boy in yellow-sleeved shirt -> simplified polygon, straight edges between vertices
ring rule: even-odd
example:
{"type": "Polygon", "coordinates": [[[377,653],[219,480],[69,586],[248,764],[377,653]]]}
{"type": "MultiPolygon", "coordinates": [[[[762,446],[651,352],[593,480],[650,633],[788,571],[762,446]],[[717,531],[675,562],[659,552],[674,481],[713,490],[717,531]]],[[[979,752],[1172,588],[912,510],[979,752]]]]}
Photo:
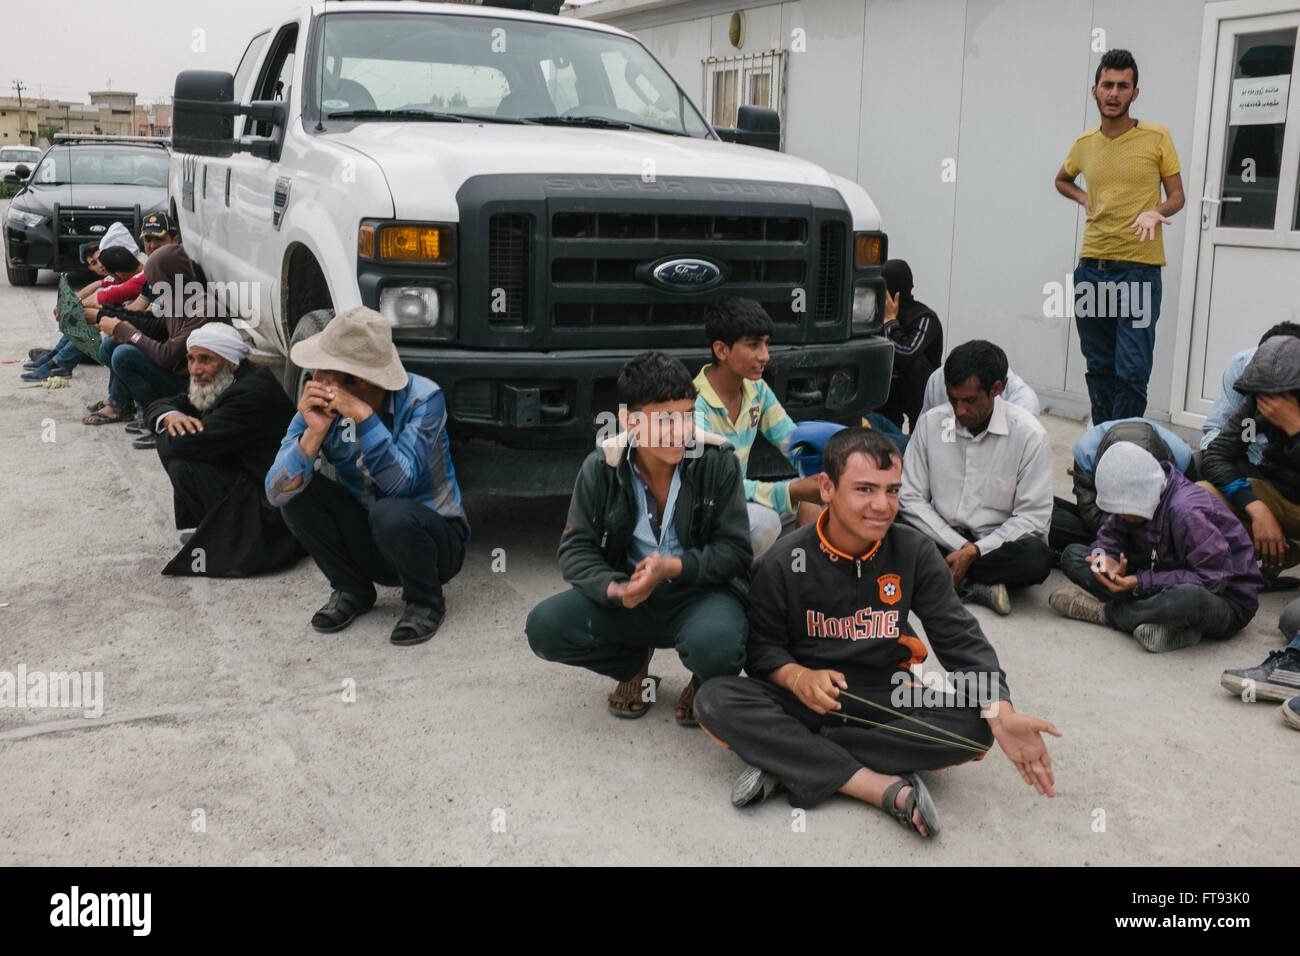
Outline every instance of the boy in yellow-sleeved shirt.
{"type": "Polygon", "coordinates": [[[1161,268],[1165,263],[1162,228],[1184,204],[1179,163],[1169,132],[1162,126],[1131,118],[1128,110],[1138,95],[1138,69],[1131,52],[1115,49],[1104,54],[1097,68],[1092,92],[1100,114],[1100,125],[1077,137],[1054,181],[1058,192],[1084,206],[1088,217],[1079,262],[1074,274],[1074,315],[1086,364],[1086,375],[1094,423],[1144,415],[1162,292],[1161,268]],[[1080,172],[1085,177],[1086,191],[1074,183],[1080,172]]]}
{"type": "MultiPolygon", "coordinates": [[[[754,441],[760,433],[789,460],[790,445],[795,425],[761,376],[769,358],[768,343],[775,326],[758,301],[730,296],[705,308],[706,333],[716,362],[704,366],[694,380],[698,392],[695,404],[695,426],[722,436],[732,445],[745,473],[754,441]]],[[[802,503],[807,503],[810,521],[820,508],[820,494],[815,475],[804,479],[773,482],[744,479],[744,490],[749,516],[752,548],[756,557],[772,546],[784,528],[793,528],[802,503]]]]}

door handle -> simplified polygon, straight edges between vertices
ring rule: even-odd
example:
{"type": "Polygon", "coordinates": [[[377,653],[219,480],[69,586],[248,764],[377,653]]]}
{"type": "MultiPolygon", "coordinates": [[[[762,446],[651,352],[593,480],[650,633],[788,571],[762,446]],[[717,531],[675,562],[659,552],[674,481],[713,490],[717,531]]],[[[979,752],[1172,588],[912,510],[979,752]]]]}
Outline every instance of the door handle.
{"type": "Polygon", "coordinates": [[[1239,196],[1233,197],[1220,197],[1218,198],[1206,196],[1201,198],[1201,203],[1210,203],[1214,204],[1229,203],[1239,203],[1243,201],[1243,198],[1239,196]]]}

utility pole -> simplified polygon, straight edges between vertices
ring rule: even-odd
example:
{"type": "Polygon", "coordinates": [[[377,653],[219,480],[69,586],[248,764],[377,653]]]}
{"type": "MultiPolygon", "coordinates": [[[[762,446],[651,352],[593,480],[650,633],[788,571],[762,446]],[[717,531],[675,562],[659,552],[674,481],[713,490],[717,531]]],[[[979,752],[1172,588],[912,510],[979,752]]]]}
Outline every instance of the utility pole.
{"type": "Polygon", "coordinates": [[[22,94],[23,90],[29,88],[19,80],[13,80],[11,86],[17,91],[20,111],[23,107],[22,100],[22,94]]]}

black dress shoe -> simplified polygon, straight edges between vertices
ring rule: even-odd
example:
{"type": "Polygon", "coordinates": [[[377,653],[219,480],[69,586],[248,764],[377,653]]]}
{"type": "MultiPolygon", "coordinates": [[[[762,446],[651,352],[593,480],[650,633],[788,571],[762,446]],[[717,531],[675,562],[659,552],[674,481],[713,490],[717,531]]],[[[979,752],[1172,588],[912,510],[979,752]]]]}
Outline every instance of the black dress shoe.
{"type": "Polygon", "coordinates": [[[440,625],[444,615],[444,611],[422,604],[408,602],[400,619],[391,634],[390,640],[394,645],[407,646],[423,643],[433,637],[440,625]]]}
{"type": "Polygon", "coordinates": [[[29,360],[35,361],[52,354],[53,350],[40,348],[33,348],[28,351],[29,360]]]}
{"type": "Polygon", "coordinates": [[[328,602],[313,615],[310,624],[316,631],[323,633],[334,633],[347,627],[359,616],[369,610],[374,604],[374,598],[367,599],[339,590],[334,590],[328,602]]]}
{"type": "Polygon", "coordinates": [[[143,450],[154,449],[157,447],[157,435],[153,434],[146,434],[133,440],[132,445],[134,448],[143,450]]]}
{"type": "Polygon", "coordinates": [[[146,424],[142,418],[137,418],[126,424],[124,429],[127,433],[141,435],[147,433],[146,424]]]}

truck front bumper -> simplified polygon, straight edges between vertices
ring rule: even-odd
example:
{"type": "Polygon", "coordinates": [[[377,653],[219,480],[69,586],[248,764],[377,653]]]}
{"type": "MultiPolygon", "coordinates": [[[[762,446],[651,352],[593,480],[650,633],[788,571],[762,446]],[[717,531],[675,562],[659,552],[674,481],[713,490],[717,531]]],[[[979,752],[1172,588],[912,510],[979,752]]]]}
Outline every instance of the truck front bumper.
{"type": "MultiPolygon", "coordinates": [[[[574,352],[483,351],[398,344],[403,364],[409,371],[429,377],[440,385],[448,402],[448,432],[452,438],[457,474],[466,490],[528,495],[569,493],[578,464],[593,447],[600,413],[617,411],[616,379],[622,366],[641,350],[605,350],[574,352]]],[[[887,338],[873,336],[842,343],[770,347],[770,358],[764,377],[793,419],[820,419],[852,423],[887,400],[892,370],[893,346],[887,338]]],[[[664,349],[684,361],[693,376],[710,358],[706,349],[664,349]]]]}

